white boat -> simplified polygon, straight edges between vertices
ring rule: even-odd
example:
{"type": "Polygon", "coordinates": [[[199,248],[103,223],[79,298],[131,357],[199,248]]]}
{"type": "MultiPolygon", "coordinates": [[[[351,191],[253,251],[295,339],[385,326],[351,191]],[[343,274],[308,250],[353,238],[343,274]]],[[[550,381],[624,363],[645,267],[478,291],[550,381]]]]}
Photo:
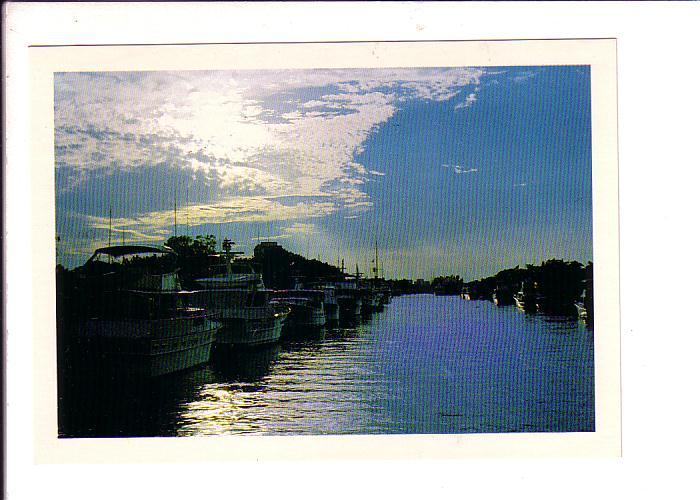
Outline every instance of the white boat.
{"type": "Polygon", "coordinates": [[[326,323],[333,323],[338,322],[340,318],[340,314],[337,296],[335,287],[331,285],[323,285],[320,289],[324,292],[323,304],[326,317],[326,323]]]}
{"type": "Polygon", "coordinates": [[[351,321],[361,316],[362,306],[363,301],[361,292],[358,288],[355,280],[346,280],[334,283],[336,298],[338,305],[339,321],[351,321]]]}
{"type": "Polygon", "coordinates": [[[514,294],[513,298],[517,308],[525,312],[537,312],[537,297],[534,284],[527,282],[522,282],[520,290],[514,294]]]}
{"type": "Polygon", "coordinates": [[[267,344],[276,342],[280,339],[283,325],[289,312],[289,308],[277,307],[270,301],[270,291],[265,288],[261,275],[254,270],[249,262],[234,258],[227,252],[223,255],[214,256],[216,264],[210,267],[210,276],[194,280],[199,289],[196,301],[216,313],[223,325],[216,338],[216,344],[228,346],[250,346],[267,344]]]}
{"type": "Polygon", "coordinates": [[[274,293],[273,303],[283,307],[288,307],[290,310],[288,321],[290,327],[296,328],[321,327],[326,324],[326,317],[324,307],[324,291],[320,290],[288,290],[284,291],[278,291],[274,293]]]}
{"type": "Polygon", "coordinates": [[[212,313],[202,308],[190,307],[188,303],[195,294],[181,289],[176,269],[176,253],[165,247],[131,246],[113,246],[98,249],[81,270],[81,317],[77,323],[76,338],[87,367],[116,379],[129,378],[146,378],[176,372],[208,362],[215,336],[221,324],[215,320],[212,313]]]}

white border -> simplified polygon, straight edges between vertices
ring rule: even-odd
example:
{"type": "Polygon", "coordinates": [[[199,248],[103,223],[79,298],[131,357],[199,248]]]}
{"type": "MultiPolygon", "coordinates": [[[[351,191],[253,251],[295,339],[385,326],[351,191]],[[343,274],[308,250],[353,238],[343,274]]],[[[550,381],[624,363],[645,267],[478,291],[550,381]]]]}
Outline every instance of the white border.
{"type": "Polygon", "coordinates": [[[692,330],[697,272],[685,266],[697,258],[693,218],[698,211],[696,155],[698,100],[694,97],[699,76],[696,63],[698,5],[647,2],[593,3],[499,3],[464,4],[329,6],[308,5],[268,8],[258,4],[244,6],[140,5],[138,13],[123,4],[104,15],[90,5],[4,5],[7,23],[5,28],[7,132],[6,213],[8,397],[8,491],[16,498],[93,498],[98,490],[103,498],[122,498],[126,494],[189,497],[231,493],[295,496],[354,498],[359,494],[420,498],[451,493],[494,497],[542,498],[616,496],[687,494],[695,475],[693,455],[697,410],[694,388],[699,340],[692,330]],[[252,463],[237,463],[234,474],[227,464],[160,468],[122,467],[35,467],[31,421],[28,417],[33,397],[26,384],[31,378],[30,309],[31,305],[30,258],[26,251],[31,225],[29,174],[27,168],[28,53],[26,46],[33,43],[220,42],[275,40],[320,40],[569,38],[614,37],[618,39],[619,73],[620,145],[623,413],[623,460],[530,462],[523,460],[451,462],[286,463],[262,467],[252,463]],[[658,293],[661,288],[673,290],[673,294],[658,293]]]}
{"type": "MultiPolygon", "coordinates": [[[[57,439],[55,381],[55,325],[51,316],[35,326],[35,380],[36,448],[38,462],[131,462],[144,459],[169,462],[209,460],[319,458],[347,459],[432,457],[447,458],[495,456],[619,456],[619,354],[617,204],[616,97],[615,40],[609,40],[559,41],[436,42],[404,43],[263,44],[124,47],[40,47],[31,49],[32,101],[32,171],[34,239],[34,264],[40,275],[50,276],[55,265],[53,241],[54,228],[53,157],[53,72],[60,71],[96,71],[305,68],[584,65],[591,65],[594,228],[594,260],[596,279],[596,333],[595,337],[596,407],[596,431],[589,433],[509,434],[380,436],[269,437],[227,436],[215,440],[204,438],[172,439],[57,439]]],[[[52,310],[55,288],[49,283],[34,289],[35,312],[52,310]]]]}

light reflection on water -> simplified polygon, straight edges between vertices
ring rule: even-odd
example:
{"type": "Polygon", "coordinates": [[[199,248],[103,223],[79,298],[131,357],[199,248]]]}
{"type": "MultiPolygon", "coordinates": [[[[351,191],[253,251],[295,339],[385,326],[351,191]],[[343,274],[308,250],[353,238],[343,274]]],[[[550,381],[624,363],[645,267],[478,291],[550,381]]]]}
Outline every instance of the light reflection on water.
{"type": "MultiPolygon", "coordinates": [[[[64,434],[69,435],[172,435],[181,436],[239,434],[340,434],[594,431],[593,336],[583,325],[569,318],[549,318],[524,314],[511,307],[498,307],[486,302],[465,301],[455,297],[409,296],[396,298],[383,311],[355,327],[329,329],[280,345],[236,352],[216,353],[210,365],[173,376],[147,393],[152,405],[109,404],[111,412],[102,412],[101,426],[85,425],[64,434]],[[145,417],[133,422],[119,417],[120,411],[140,411],[145,417]]],[[[134,402],[141,396],[129,395],[134,402]]]]}

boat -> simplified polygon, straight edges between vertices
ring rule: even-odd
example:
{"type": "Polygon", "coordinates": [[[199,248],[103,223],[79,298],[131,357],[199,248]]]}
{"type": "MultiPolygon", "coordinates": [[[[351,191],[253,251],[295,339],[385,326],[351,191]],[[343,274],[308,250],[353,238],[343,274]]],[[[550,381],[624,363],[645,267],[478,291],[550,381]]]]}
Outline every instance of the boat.
{"type": "Polygon", "coordinates": [[[338,314],[340,322],[351,323],[356,321],[362,314],[363,300],[363,295],[359,286],[360,276],[357,266],[355,275],[345,274],[344,260],[341,268],[342,278],[333,282],[326,283],[327,286],[332,286],[335,290],[336,300],[338,304],[338,314]]]}
{"type": "Polygon", "coordinates": [[[574,305],[577,311],[578,318],[589,326],[593,326],[593,298],[592,283],[588,280],[580,298],[574,305]]]}
{"type": "Polygon", "coordinates": [[[270,290],[266,289],[260,273],[256,272],[248,261],[235,257],[241,252],[230,252],[230,243],[224,239],[224,254],[210,256],[212,263],[209,267],[208,276],[193,280],[200,291],[197,297],[199,303],[215,312],[223,325],[216,338],[216,344],[223,347],[254,346],[273,343],[280,340],[283,325],[289,313],[289,308],[279,307],[271,302],[270,290]]]}
{"type": "Polygon", "coordinates": [[[336,295],[336,299],[338,303],[339,321],[353,321],[361,315],[363,302],[361,293],[357,286],[355,281],[348,280],[335,283],[336,295]]]}
{"type": "Polygon", "coordinates": [[[535,289],[535,284],[528,282],[522,282],[520,290],[513,296],[516,306],[521,310],[525,312],[537,312],[537,305],[535,289]]]}
{"type": "Polygon", "coordinates": [[[367,286],[363,286],[359,289],[362,297],[361,310],[361,314],[367,316],[382,309],[383,307],[378,292],[374,288],[367,286]]]}
{"type": "Polygon", "coordinates": [[[167,247],[122,245],[98,248],[80,271],[79,289],[80,317],[76,324],[76,339],[85,367],[108,376],[114,380],[143,379],[169,374],[208,362],[217,331],[221,326],[212,312],[203,308],[189,306],[194,293],[182,290],[176,268],[177,254],[167,247]]]}
{"type": "Polygon", "coordinates": [[[325,294],[324,290],[306,289],[291,290],[275,291],[272,295],[272,303],[290,309],[286,330],[289,332],[294,329],[316,328],[326,325],[326,317],[324,309],[324,300],[325,294]]]}
{"type": "Polygon", "coordinates": [[[502,306],[511,305],[515,303],[514,296],[511,290],[505,287],[498,285],[494,290],[492,294],[492,300],[496,306],[502,306]]]}
{"type": "Polygon", "coordinates": [[[460,298],[466,300],[472,300],[472,298],[470,292],[468,288],[464,287],[461,291],[460,294],[460,298]]]}
{"type": "Polygon", "coordinates": [[[322,285],[319,289],[323,291],[324,295],[323,302],[324,311],[326,316],[326,324],[336,323],[339,321],[340,315],[339,307],[336,292],[336,288],[332,285],[322,285]]]}

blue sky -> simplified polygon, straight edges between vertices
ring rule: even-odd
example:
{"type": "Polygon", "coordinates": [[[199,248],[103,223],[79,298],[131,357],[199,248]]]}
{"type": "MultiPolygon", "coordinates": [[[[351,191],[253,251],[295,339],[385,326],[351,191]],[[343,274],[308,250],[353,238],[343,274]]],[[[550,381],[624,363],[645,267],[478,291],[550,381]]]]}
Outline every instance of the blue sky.
{"type": "Polygon", "coordinates": [[[377,239],[385,277],[429,278],[442,274],[457,274],[472,280],[505,268],[553,258],[592,260],[592,219],[589,67],[554,67],[451,68],[105,73],[60,73],[55,75],[55,119],[57,259],[69,268],[83,263],[96,247],[108,244],[110,207],[112,212],[112,243],[161,243],[174,233],[174,200],[178,205],[178,234],[211,234],[232,238],[248,254],[259,240],[273,239],[294,252],[335,263],[339,257],[367,272],[377,239]]]}

